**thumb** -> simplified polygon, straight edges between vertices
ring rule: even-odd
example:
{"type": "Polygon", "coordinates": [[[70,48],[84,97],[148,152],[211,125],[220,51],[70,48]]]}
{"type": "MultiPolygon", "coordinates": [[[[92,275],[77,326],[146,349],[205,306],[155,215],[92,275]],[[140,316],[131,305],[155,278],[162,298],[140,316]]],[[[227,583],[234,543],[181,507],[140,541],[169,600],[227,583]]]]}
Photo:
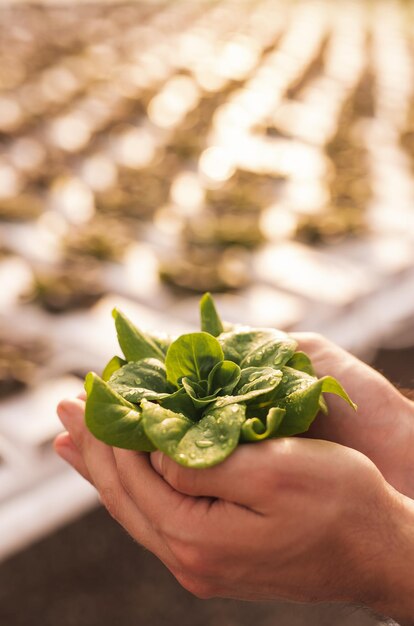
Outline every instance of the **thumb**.
{"type": "Polygon", "coordinates": [[[159,451],[151,453],[151,462],[154,468],[173,489],[189,496],[204,496],[221,499],[254,509],[259,506],[272,478],[273,466],[271,459],[276,449],[281,449],[285,440],[281,439],[251,444],[244,444],[238,447],[234,453],[222,463],[212,467],[201,469],[195,469],[181,466],[164,454],[159,451]]]}

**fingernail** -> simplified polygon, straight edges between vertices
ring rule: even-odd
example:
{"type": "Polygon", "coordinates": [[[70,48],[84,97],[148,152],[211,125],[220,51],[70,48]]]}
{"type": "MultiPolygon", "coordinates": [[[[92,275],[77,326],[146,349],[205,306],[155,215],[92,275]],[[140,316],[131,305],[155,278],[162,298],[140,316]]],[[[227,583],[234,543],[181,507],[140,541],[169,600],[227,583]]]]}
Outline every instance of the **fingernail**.
{"type": "Polygon", "coordinates": [[[164,455],[161,451],[156,451],[151,453],[150,457],[151,461],[151,463],[156,472],[160,474],[161,475],[163,474],[162,470],[163,464],[164,455]]]}

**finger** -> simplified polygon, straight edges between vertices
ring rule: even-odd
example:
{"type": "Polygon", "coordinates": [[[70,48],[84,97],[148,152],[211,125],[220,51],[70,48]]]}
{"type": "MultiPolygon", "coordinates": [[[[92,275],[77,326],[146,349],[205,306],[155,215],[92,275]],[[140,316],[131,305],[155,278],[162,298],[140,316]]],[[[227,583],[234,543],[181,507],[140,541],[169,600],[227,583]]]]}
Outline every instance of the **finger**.
{"type": "Polygon", "coordinates": [[[85,479],[93,485],[93,482],[86,465],[80,453],[68,432],[65,432],[60,434],[55,438],[53,446],[56,453],[64,460],[68,463],[85,479]]]}
{"type": "MultiPolygon", "coordinates": [[[[369,402],[370,411],[375,414],[383,415],[387,406],[394,413],[396,405],[404,409],[410,401],[401,394],[392,383],[376,370],[324,337],[315,333],[292,333],[293,338],[297,340],[301,350],[308,353],[312,360],[316,373],[319,377],[330,375],[338,379],[361,410],[369,402]],[[378,393],[372,393],[373,388],[377,389],[378,393]]],[[[330,406],[353,421],[357,418],[350,407],[345,406],[338,397],[328,394],[327,399],[330,406]]]]}
{"type": "Polygon", "coordinates": [[[331,394],[324,394],[329,410],[329,416],[320,415],[312,424],[304,437],[319,438],[342,442],[351,445],[355,437],[355,432],[359,429],[361,422],[365,424],[363,415],[365,406],[369,406],[373,410],[375,415],[381,415],[380,406],[374,407],[375,398],[371,388],[382,389],[389,386],[387,381],[379,374],[346,351],[324,337],[316,333],[292,333],[293,338],[298,341],[298,347],[310,356],[317,376],[322,377],[326,375],[334,376],[343,386],[358,407],[358,411],[356,413],[338,397],[331,394]]]}
{"type": "Polygon", "coordinates": [[[158,451],[151,454],[151,462],[153,466],[169,485],[179,492],[192,496],[203,496],[225,500],[258,511],[263,498],[263,493],[268,483],[267,479],[272,471],[272,457],[274,453],[271,449],[278,443],[275,440],[264,442],[239,446],[235,452],[221,464],[213,467],[202,469],[193,469],[181,466],[167,456],[158,451]]]}
{"type": "Polygon", "coordinates": [[[128,497],[121,485],[117,473],[112,448],[97,440],[87,429],[84,419],[84,402],[78,399],[62,400],[58,407],[58,414],[63,424],[69,433],[75,445],[79,451],[105,506],[113,516],[117,517],[122,505],[127,503],[128,497]]]}
{"type": "MultiPolygon", "coordinates": [[[[152,463],[163,478],[176,489],[193,496],[197,495],[215,497],[261,511],[264,500],[274,499],[276,489],[288,485],[290,490],[300,483],[308,483],[314,474],[324,474],[336,458],[338,467],[344,458],[358,453],[335,443],[318,440],[307,440],[294,437],[288,437],[239,446],[229,458],[219,465],[201,470],[188,468],[181,466],[159,451],[151,454],[152,463]]],[[[331,481],[331,473],[326,477],[331,481]]]]}
{"type": "Polygon", "coordinates": [[[148,454],[114,448],[114,457],[122,484],[133,500],[146,517],[152,520],[157,527],[162,528],[169,515],[176,513],[184,501],[183,495],[178,493],[160,477],[151,464],[148,454]]]}
{"type": "Polygon", "coordinates": [[[298,343],[299,349],[305,352],[310,356],[317,375],[321,377],[326,375],[330,375],[335,377],[344,385],[355,388],[358,384],[358,379],[363,381],[361,387],[363,388],[367,379],[374,380],[378,383],[384,384],[395,390],[395,388],[377,371],[350,353],[318,333],[305,332],[291,333],[291,335],[298,343]]]}
{"type": "Polygon", "coordinates": [[[311,357],[313,366],[315,367],[318,376],[331,375],[336,377],[342,375],[347,374],[349,367],[354,366],[368,368],[368,367],[351,354],[318,333],[306,332],[291,333],[292,338],[298,342],[298,348],[306,353],[311,357]]]}
{"type": "Polygon", "coordinates": [[[84,417],[84,402],[78,399],[62,401],[58,407],[58,413],[61,420],[74,442],[80,453],[93,482],[98,491],[102,502],[112,516],[140,543],[158,555],[164,562],[168,562],[168,555],[147,518],[139,511],[121,483],[117,469],[112,448],[94,438],[86,427],[84,417]]]}
{"type": "Polygon", "coordinates": [[[111,457],[111,448],[100,442],[93,437],[86,427],[84,417],[85,402],[78,398],[69,398],[61,401],[57,408],[57,413],[63,425],[69,433],[73,442],[85,459],[88,446],[93,445],[95,449],[105,450],[106,456],[111,457]]]}

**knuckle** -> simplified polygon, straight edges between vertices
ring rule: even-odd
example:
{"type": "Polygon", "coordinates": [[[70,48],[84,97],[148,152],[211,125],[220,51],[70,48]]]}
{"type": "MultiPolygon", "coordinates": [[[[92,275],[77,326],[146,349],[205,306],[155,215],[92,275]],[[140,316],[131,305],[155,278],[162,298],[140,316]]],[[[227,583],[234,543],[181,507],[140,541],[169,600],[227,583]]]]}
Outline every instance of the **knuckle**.
{"type": "Polygon", "coordinates": [[[99,490],[100,495],[100,499],[103,505],[107,510],[112,517],[117,520],[120,516],[120,500],[118,495],[115,489],[111,487],[105,487],[99,490]]]}
{"type": "Polygon", "coordinates": [[[181,546],[177,553],[177,559],[181,567],[187,572],[188,572],[194,576],[201,576],[205,573],[206,565],[206,561],[205,556],[202,551],[197,547],[188,545],[186,546],[181,546]]]}
{"type": "Polygon", "coordinates": [[[283,438],[272,440],[272,449],[273,453],[272,460],[273,463],[278,469],[286,467],[287,463],[292,459],[295,461],[296,453],[296,448],[298,440],[292,437],[283,437],[283,438]]]}
{"type": "Polygon", "coordinates": [[[189,576],[180,572],[179,574],[176,574],[176,578],[181,585],[190,593],[196,597],[200,599],[209,599],[213,598],[216,594],[214,589],[210,582],[201,579],[193,576],[189,576]]]}
{"type": "Polygon", "coordinates": [[[270,453],[268,456],[268,471],[264,472],[260,481],[261,489],[266,493],[274,493],[285,487],[288,482],[289,484],[297,473],[297,469],[298,455],[296,450],[297,440],[292,437],[286,437],[269,442],[270,453]]]}
{"type": "Polygon", "coordinates": [[[207,550],[203,549],[203,547],[197,544],[175,538],[171,538],[168,543],[169,547],[175,558],[180,570],[189,576],[197,578],[213,574],[214,576],[214,564],[207,550]]]}

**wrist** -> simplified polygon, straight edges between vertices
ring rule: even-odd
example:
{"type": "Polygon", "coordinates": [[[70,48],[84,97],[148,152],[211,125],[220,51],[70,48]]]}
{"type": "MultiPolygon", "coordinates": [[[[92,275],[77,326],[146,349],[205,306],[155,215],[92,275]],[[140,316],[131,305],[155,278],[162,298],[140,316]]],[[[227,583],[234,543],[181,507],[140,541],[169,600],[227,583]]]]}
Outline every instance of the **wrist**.
{"type": "Polygon", "coordinates": [[[412,575],[414,568],[414,501],[393,491],[390,495],[388,523],[377,533],[376,542],[381,541],[381,549],[377,548],[377,557],[373,567],[374,568],[369,600],[367,604],[376,611],[399,622],[401,626],[414,626],[414,584],[412,575]]]}

